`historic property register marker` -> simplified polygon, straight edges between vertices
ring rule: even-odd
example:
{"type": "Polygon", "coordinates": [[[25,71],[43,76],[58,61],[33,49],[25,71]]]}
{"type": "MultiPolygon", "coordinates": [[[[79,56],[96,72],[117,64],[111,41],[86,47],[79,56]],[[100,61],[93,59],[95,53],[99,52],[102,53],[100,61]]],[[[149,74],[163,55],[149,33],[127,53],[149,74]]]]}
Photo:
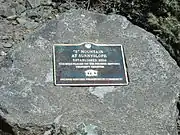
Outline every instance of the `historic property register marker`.
{"type": "Polygon", "coordinates": [[[81,44],[55,44],[53,48],[54,62],[54,77],[55,85],[81,86],[104,85],[128,85],[127,69],[126,67],[124,54],[122,45],[120,44],[101,44],[87,43],[83,43],[81,44]]]}

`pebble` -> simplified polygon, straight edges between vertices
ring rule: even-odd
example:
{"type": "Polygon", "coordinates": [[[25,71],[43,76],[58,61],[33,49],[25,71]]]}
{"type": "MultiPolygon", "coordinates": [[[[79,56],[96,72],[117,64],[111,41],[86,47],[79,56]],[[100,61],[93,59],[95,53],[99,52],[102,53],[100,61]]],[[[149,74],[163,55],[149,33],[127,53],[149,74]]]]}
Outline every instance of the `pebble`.
{"type": "Polygon", "coordinates": [[[7,36],[2,36],[1,39],[4,40],[8,40],[10,38],[7,36]]]}
{"type": "Polygon", "coordinates": [[[15,8],[8,7],[3,11],[5,11],[4,16],[6,16],[7,17],[16,15],[16,13],[15,8]]]}
{"type": "Polygon", "coordinates": [[[40,4],[41,2],[41,5],[51,5],[52,4],[52,0],[41,0],[40,4]]]}
{"type": "Polygon", "coordinates": [[[14,25],[17,25],[18,24],[17,21],[12,21],[13,26],[14,25]]]}
{"type": "Polygon", "coordinates": [[[41,18],[41,16],[35,11],[30,11],[32,12],[27,12],[26,16],[29,18],[35,19],[36,18],[41,18]]]}
{"type": "Polygon", "coordinates": [[[17,18],[17,22],[22,25],[26,23],[28,21],[26,19],[22,18],[17,18]]]}
{"type": "Polygon", "coordinates": [[[57,14],[55,15],[56,19],[59,19],[61,17],[57,14]]]}
{"type": "Polygon", "coordinates": [[[33,9],[34,8],[40,6],[40,0],[27,0],[33,9]]]}
{"type": "Polygon", "coordinates": [[[3,47],[7,48],[11,48],[12,46],[12,44],[10,43],[7,43],[3,44],[3,47]]]}
{"type": "Polygon", "coordinates": [[[16,8],[16,13],[19,15],[25,11],[26,9],[26,7],[20,4],[18,4],[16,8]]]}
{"type": "Polygon", "coordinates": [[[0,54],[2,56],[6,56],[8,54],[3,51],[1,51],[0,54]]]}
{"type": "Polygon", "coordinates": [[[38,23],[36,22],[27,22],[24,26],[28,29],[36,29],[34,28],[38,27],[38,23]]]}
{"type": "Polygon", "coordinates": [[[4,57],[0,56],[0,62],[2,62],[4,57]]]}
{"type": "Polygon", "coordinates": [[[11,15],[13,16],[9,16],[8,15],[7,20],[14,20],[18,17],[15,15],[11,15]]]}

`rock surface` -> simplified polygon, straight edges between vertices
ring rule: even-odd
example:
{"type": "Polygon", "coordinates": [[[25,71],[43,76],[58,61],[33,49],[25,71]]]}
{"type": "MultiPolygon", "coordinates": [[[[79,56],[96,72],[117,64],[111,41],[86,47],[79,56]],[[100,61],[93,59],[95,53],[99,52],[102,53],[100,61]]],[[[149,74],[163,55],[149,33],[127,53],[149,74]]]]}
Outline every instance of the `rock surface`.
{"type": "MultiPolygon", "coordinates": [[[[57,125],[65,125],[72,129],[82,123],[89,125],[95,125],[101,129],[103,135],[152,135],[156,134],[161,135],[177,135],[176,120],[177,116],[176,101],[180,88],[180,70],[175,61],[170,57],[168,53],[155,38],[152,34],[132,24],[124,17],[116,15],[104,15],[92,13],[84,10],[71,10],[59,16],[59,20],[53,20],[27,37],[24,42],[20,44],[5,57],[4,61],[0,63],[0,115],[13,125],[16,124],[26,124],[30,123],[36,125],[45,125],[54,123],[57,125]],[[61,87],[53,85],[52,47],[54,43],[80,43],[86,41],[100,43],[120,43],[124,46],[130,81],[129,86],[103,87],[61,87]]],[[[43,134],[51,134],[48,131],[43,134]]]]}

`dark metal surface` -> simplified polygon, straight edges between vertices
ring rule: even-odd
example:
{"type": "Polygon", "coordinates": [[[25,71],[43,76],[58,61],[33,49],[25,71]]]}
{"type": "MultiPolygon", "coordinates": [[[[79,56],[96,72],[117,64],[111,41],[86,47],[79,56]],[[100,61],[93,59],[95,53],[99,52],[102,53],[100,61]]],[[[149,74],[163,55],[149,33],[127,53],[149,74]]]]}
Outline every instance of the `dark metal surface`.
{"type": "Polygon", "coordinates": [[[120,44],[101,44],[87,43],[84,43],[80,44],[58,44],[54,45],[53,49],[54,61],[54,77],[55,85],[83,86],[100,85],[127,85],[128,81],[125,60],[122,45],[120,44]]]}

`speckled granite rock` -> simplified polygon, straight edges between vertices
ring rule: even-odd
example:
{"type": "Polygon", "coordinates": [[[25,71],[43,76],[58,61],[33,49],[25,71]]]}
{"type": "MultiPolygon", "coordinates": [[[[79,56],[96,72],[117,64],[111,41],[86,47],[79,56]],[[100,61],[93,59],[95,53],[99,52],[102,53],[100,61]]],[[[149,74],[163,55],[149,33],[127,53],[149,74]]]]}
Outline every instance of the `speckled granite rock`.
{"type": "Polygon", "coordinates": [[[124,17],[116,15],[110,15],[108,16],[89,12],[82,10],[72,10],[61,15],[58,20],[51,21],[40,29],[28,36],[22,44],[17,45],[16,49],[10,52],[7,56],[4,62],[0,63],[0,115],[7,119],[12,125],[16,123],[21,124],[25,124],[29,123],[43,125],[54,123],[57,125],[66,125],[72,129],[81,123],[90,124],[97,126],[101,129],[104,135],[152,135],[156,134],[161,135],[176,135],[176,119],[177,115],[176,104],[176,99],[180,89],[180,70],[173,59],[169,55],[152,34],[132,24],[124,17]],[[120,43],[124,46],[130,81],[129,86],[103,87],[61,87],[53,85],[53,80],[52,47],[54,43],[78,43],[88,41],[98,43],[120,43]]]}

